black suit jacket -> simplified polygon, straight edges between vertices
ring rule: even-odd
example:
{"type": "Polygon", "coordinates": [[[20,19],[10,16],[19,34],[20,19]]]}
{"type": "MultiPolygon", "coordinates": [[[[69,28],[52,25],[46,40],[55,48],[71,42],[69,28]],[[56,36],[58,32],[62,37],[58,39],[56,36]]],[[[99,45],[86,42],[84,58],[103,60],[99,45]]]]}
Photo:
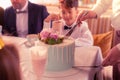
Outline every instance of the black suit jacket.
{"type": "MultiPolygon", "coordinates": [[[[36,34],[40,32],[43,28],[43,22],[44,20],[49,14],[47,11],[46,7],[42,5],[38,5],[30,2],[28,4],[28,34],[36,34]]],[[[13,34],[13,36],[17,36],[16,23],[16,15],[15,11],[12,6],[8,8],[5,10],[5,17],[4,15],[5,21],[5,26],[3,28],[3,32],[7,32],[6,31],[10,33],[11,34],[13,34]]]]}

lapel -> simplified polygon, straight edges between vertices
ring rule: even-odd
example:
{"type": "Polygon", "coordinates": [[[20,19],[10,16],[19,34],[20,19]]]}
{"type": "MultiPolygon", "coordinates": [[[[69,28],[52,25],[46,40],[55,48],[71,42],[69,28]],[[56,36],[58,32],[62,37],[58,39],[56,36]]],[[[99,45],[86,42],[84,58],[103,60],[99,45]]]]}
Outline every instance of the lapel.
{"type": "Polygon", "coordinates": [[[14,32],[16,33],[14,34],[18,34],[16,32],[16,14],[14,8],[13,10],[13,6],[11,10],[11,16],[10,14],[11,18],[11,24],[12,22],[11,27],[11,31],[14,32]]]}
{"type": "Polygon", "coordinates": [[[33,4],[29,2],[28,3],[28,32],[29,34],[34,33],[35,33],[35,28],[33,27],[37,25],[34,24],[35,17],[33,16],[35,16],[34,11],[35,10],[31,8],[33,8],[33,4]]]}

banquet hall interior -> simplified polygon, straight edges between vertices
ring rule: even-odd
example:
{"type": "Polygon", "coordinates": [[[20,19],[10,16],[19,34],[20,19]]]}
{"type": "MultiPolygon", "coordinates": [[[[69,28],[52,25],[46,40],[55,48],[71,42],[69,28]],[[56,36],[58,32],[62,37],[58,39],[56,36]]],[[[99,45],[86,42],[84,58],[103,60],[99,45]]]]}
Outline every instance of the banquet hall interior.
{"type": "MultiPolygon", "coordinates": [[[[102,53],[99,55],[102,55],[102,60],[100,61],[104,60],[104,59],[108,54],[108,53],[113,46],[114,29],[112,28],[111,24],[111,20],[110,18],[112,14],[112,9],[110,6],[109,9],[105,12],[99,17],[96,19],[87,19],[86,21],[88,24],[90,30],[93,36],[94,42],[94,46],[100,47],[99,48],[99,49],[97,53],[102,53]]],[[[41,5],[41,4],[46,6],[49,13],[60,14],[59,9],[59,0],[29,0],[29,1],[39,5],[41,5]]],[[[96,72],[94,76],[94,80],[113,80],[113,67],[111,66],[105,66],[107,67],[103,67],[101,71],[96,72]],[[102,75],[102,79],[101,77],[100,75],[102,75]]],[[[79,0],[79,11],[86,10],[90,10],[95,5],[96,1],[97,0],[79,0]]],[[[4,10],[5,9],[11,5],[11,4],[10,0],[0,0],[0,8],[1,6],[4,10]]],[[[55,78],[54,78],[52,79],[42,79],[45,80],[60,80],[55,78]]],[[[75,80],[82,80],[78,77],[79,78],[75,80]]],[[[89,79],[83,79],[86,80],[91,80],[89,79]]],[[[86,61],[85,63],[87,63],[86,61]]],[[[3,39],[4,41],[4,38],[3,39]]],[[[97,57],[97,54],[96,55],[97,57]]],[[[99,56],[98,57],[99,59],[99,56]]],[[[99,64],[99,61],[98,62],[99,64]]]]}

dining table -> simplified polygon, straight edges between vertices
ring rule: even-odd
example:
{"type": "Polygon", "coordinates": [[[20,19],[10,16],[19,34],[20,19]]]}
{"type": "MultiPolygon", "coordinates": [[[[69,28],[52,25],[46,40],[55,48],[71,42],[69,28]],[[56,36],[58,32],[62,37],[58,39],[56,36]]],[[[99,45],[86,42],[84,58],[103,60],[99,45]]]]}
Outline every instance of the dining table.
{"type": "Polygon", "coordinates": [[[43,75],[42,80],[95,80],[95,77],[98,80],[103,80],[102,66],[101,65],[103,58],[102,59],[101,49],[99,47],[95,46],[87,46],[85,47],[75,47],[75,60],[74,64],[75,63],[73,67],[70,69],[65,71],[53,72],[49,72],[45,71],[45,73],[43,75]]]}
{"type": "Polygon", "coordinates": [[[103,76],[101,62],[102,64],[103,59],[101,49],[97,46],[89,46],[79,47],[75,47],[74,60],[74,64],[72,68],[64,71],[54,72],[50,72],[46,70],[44,70],[44,74],[43,72],[41,79],[37,79],[36,75],[33,69],[33,66],[31,60],[31,56],[29,46],[28,48],[25,44],[25,42],[29,40],[27,38],[23,38],[10,36],[2,36],[2,38],[6,45],[7,44],[12,44],[16,45],[17,48],[19,53],[20,61],[21,74],[22,80],[94,80],[96,78],[98,80],[103,80],[103,76]]]}

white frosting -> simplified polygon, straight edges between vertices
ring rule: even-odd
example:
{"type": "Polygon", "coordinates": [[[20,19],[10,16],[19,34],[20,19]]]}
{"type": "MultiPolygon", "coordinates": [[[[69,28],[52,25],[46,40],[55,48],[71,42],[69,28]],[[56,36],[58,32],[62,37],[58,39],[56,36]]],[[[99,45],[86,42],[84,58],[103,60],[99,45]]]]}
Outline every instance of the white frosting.
{"type": "Polygon", "coordinates": [[[62,41],[64,42],[59,44],[53,45],[51,45],[43,44],[48,47],[48,56],[46,68],[47,71],[61,71],[66,70],[72,68],[72,67],[74,64],[74,54],[75,44],[74,40],[70,39],[66,39],[62,41]]]}
{"type": "Polygon", "coordinates": [[[40,60],[41,59],[46,59],[47,55],[47,48],[43,46],[35,46],[30,48],[32,59],[40,60]]]}

